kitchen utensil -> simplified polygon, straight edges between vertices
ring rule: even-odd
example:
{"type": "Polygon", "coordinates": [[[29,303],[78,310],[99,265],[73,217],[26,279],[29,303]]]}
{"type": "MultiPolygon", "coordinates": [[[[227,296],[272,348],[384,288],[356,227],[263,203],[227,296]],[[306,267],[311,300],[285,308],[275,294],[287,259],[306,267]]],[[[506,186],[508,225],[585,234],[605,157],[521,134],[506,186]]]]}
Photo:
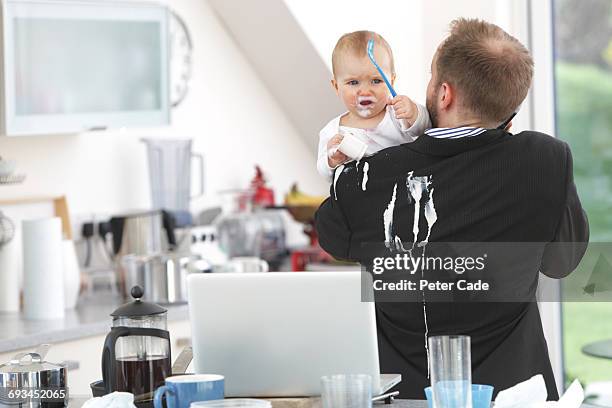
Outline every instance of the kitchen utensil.
{"type": "Polygon", "coordinates": [[[186,346],[181,352],[177,358],[172,366],[172,375],[184,374],[186,371],[193,358],[193,351],[191,346],[186,346]]]}
{"type": "Polygon", "coordinates": [[[448,336],[433,336],[428,339],[430,358],[430,367],[433,407],[438,408],[472,408],[471,362],[470,343],[470,336],[463,336],[452,335],[448,336]]]}
{"type": "Polygon", "coordinates": [[[229,399],[195,402],[191,404],[190,408],[272,408],[272,405],[270,401],[265,400],[242,398],[233,398],[229,399]]]}
{"type": "Polygon", "coordinates": [[[372,408],[372,376],[364,374],[352,374],[350,375],[339,375],[323,376],[321,379],[321,396],[323,408],[372,408]]]}
{"type": "Polygon", "coordinates": [[[145,138],[141,141],[146,143],[149,167],[149,171],[153,208],[168,210],[177,217],[177,226],[182,227],[192,223],[189,205],[191,199],[204,195],[204,159],[202,154],[192,152],[192,140],[185,138],[145,138]],[[197,161],[199,182],[199,191],[192,195],[191,190],[192,162],[193,158],[197,161]]]}
{"type": "Polygon", "coordinates": [[[154,404],[154,408],[163,408],[162,401],[162,397],[166,395],[166,408],[189,408],[191,403],[197,401],[218,400],[224,398],[224,378],[222,375],[208,374],[198,374],[196,375],[188,375],[174,376],[166,378],[165,385],[159,388],[155,391],[154,404]]]}
{"type": "Polygon", "coordinates": [[[54,406],[63,407],[68,401],[67,372],[64,366],[47,362],[43,359],[48,349],[48,345],[44,345],[35,352],[17,354],[7,363],[0,365],[0,405],[21,403],[20,407],[27,408],[46,406],[54,406]],[[25,391],[38,393],[38,398],[10,398],[11,395],[15,396],[15,391],[25,391]]]}
{"type": "MultiPolygon", "coordinates": [[[[472,384],[472,408],[490,408],[494,387],[490,385],[476,384],[472,384]]],[[[433,408],[433,401],[431,387],[426,387],[424,390],[427,400],[428,408],[433,408]]]]}
{"type": "Polygon", "coordinates": [[[384,72],[377,63],[374,56],[374,39],[369,39],[367,46],[367,53],[370,60],[376,68],[381,75],[391,94],[394,98],[397,94],[393,88],[387,77],[384,72]]]}
{"type": "Polygon", "coordinates": [[[62,237],[61,220],[57,217],[34,220],[24,220],[22,224],[24,275],[23,282],[24,314],[27,319],[60,319],[64,317],[64,279],[62,249],[62,237]]]}
{"type": "Polygon", "coordinates": [[[138,285],[147,289],[143,296],[143,300],[164,304],[183,303],[187,302],[187,290],[186,281],[188,273],[194,270],[190,265],[200,258],[196,255],[181,253],[165,253],[160,255],[145,256],[129,255],[122,258],[122,262],[126,275],[126,286],[131,288],[138,285]]]}
{"type": "Polygon", "coordinates": [[[150,400],[155,389],[164,384],[164,380],[170,375],[171,365],[170,336],[167,330],[167,310],[156,304],[142,301],[143,290],[140,286],[133,287],[131,293],[135,300],[120,307],[111,314],[113,318],[113,326],[105,340],[102,357],[102,370],[105,393],[117,391],[124,391],[133,393],[136,401],[150,400]]]}

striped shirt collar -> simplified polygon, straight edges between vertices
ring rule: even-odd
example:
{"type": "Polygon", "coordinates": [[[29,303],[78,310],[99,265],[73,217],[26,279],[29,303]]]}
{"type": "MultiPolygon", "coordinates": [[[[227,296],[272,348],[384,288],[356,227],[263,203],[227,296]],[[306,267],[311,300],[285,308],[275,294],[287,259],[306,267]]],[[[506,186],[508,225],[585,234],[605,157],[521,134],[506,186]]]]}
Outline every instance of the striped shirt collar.
{"type": "Polygon", "coordinates": [[[429,129],[424,132],[427,135],[435,138],[444,139],[456,139],[466,137],[476,136],[481,134],[488,129],[477,127],[456,127],[454,128],[433,128],[429,129]]]}

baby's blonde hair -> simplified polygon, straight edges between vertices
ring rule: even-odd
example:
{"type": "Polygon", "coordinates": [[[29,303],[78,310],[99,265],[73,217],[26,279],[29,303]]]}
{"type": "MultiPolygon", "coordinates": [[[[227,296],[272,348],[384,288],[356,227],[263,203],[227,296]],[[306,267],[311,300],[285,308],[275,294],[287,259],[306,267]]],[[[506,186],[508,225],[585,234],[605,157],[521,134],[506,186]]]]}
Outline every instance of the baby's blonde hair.
{"type": "Polygon", "coordinates": [[[339,60],[341,55],[346,52],[350,52],[357,56],[367,56],[367,44],[370,39],[374,39],[375,46],[381,46],[387,51],[390,58],[391,68],[391,75],[395,74],[394,61],[393,54],[391,48],[385,39],[380,35],[372,31],[361,30],[342,35],[338,41],[332,53],[332,70],[335,77],[336,73],[336,68],[339,64],[339,60]]]}

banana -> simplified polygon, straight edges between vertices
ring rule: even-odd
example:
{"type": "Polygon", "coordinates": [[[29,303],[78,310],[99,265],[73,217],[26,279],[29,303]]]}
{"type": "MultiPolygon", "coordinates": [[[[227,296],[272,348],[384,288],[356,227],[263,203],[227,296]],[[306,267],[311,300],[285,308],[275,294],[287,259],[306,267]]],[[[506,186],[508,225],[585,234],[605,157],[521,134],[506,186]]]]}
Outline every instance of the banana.
{"type": "Polygon", "coordinates": [[[323,196],[314,196],[305,194],[298,189],[297,183],[294,183],[289,193],[285,197],[285,204],[289,206],[314,206],[318,207],[326,198],[323,196]]]}

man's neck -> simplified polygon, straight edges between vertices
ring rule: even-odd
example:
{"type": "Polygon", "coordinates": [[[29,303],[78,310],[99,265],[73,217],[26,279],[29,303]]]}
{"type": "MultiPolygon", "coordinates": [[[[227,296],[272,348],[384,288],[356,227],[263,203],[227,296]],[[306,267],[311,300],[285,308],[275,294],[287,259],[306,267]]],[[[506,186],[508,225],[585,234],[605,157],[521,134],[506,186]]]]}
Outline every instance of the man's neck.
{"type": "Polygon", "coordinates": [[[492,123],[484,122],[478,118],[467,116],[462,117],[458,115],[456,116],[450,116],[438,118],[438,123],[436,124],[438,128],[470,127],[479,128],[491,129],[497,127],[498,125],[492,123]]]}

